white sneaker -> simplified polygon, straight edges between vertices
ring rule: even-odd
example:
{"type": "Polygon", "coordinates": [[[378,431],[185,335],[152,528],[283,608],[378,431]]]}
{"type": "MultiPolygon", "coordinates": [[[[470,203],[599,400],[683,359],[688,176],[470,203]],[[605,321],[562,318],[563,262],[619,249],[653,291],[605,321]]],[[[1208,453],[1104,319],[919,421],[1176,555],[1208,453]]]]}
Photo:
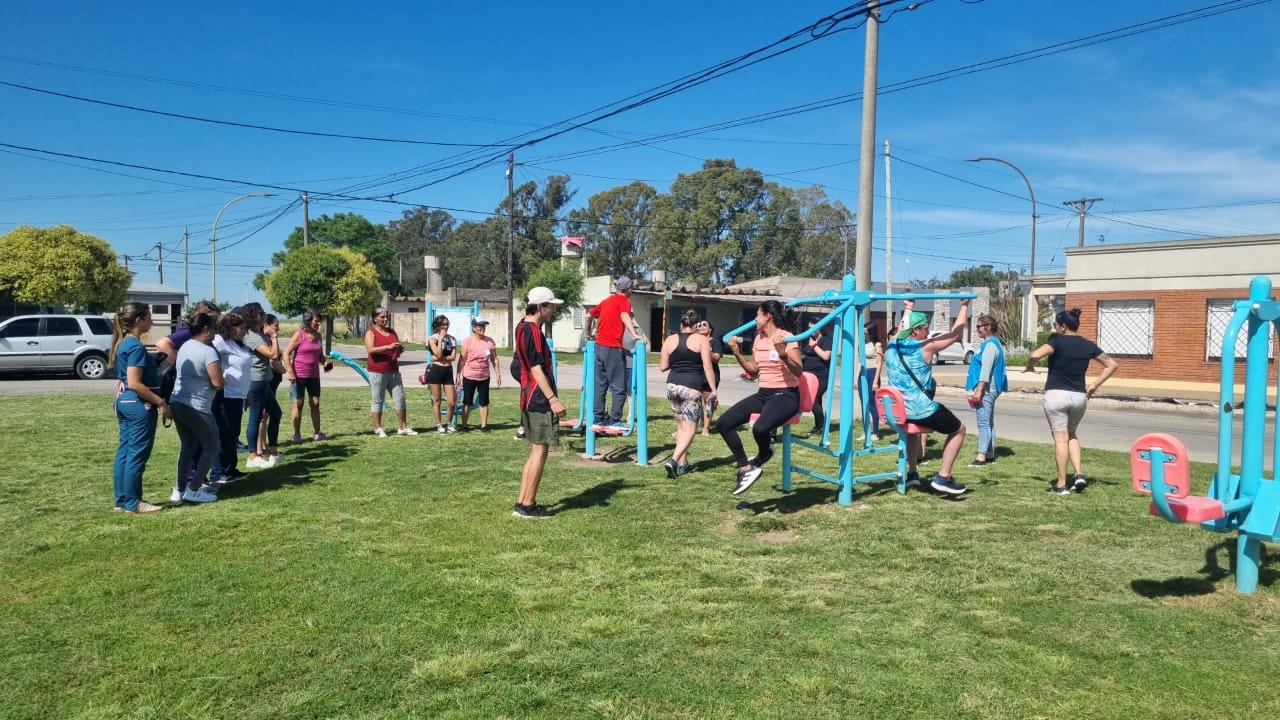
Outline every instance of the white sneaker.
{"type": "Polygon", "coordinates": [[[457,428],[453,425],[445,425],[445,432],[451,434],[452,434],[457,432],[457,428]]]}
{"type": "Polygon", "coordinates": [[[263,467],[274,467],[284,462],[284,454],[277,454],[269,457],[266,461],[267,464],[263,467]]]}
{"type": "Polygon", "coordinates": [[[171,491],[170,498],[170,502],[175,503],[182,502],[183,498],[183,493],[175,486],[171,491]]]}
{"type": "Polygon", "coordinates": [[[404,428],[400,428],[397,432],[398,435],[407,436],[414,436],[418,435],[417,431],[416,431],[410,427],[406,427],[404,428]]]}
{"type": "Polygon", "coordinates": [[[246,468],[264,468],[269,467],[268,461],[264,457],[259,455],[248,459],[246,462],[246,468]]]}
{"type": "Polygon", "coordinates": [[[181,500],[194,503],[207,503],[216,501],[218,499],[215,494],[206,492],[202,489],[198,490],[187,489],[181,496],[181,500]]]}
{"type": "Polygon", "coordinates": [[[375,429],[374,434],[377,437],[383,438],[387,437],[387,434],[383,428],[379,427],[380,428],[375,429]]]}

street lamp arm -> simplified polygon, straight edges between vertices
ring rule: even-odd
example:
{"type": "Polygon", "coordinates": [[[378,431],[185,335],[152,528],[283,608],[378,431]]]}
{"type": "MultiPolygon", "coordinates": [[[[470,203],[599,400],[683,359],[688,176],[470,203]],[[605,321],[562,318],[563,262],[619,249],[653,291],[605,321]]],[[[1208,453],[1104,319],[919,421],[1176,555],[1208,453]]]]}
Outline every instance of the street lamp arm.
{"type": "Polygon", "coordinates": [[[1038,218],[1037,205],[1033,188],[1026,174],[1013,163],[1000,158],[984,156],[967,159],[968,162],[992,161],[1006,165],[1018,173],[1025,183],[1028,190],[1032,207],[1031,244],[1031,253],[1029,275],[1034,276],[1035,272],[1036,228],[1036,222],[1038,218]]]}
{"type": "Polygon", "coordinates": [[[253,197],[275,197],[275,193],[251,193],[242,195],[232,199],[223,206],[215,218],[211,231],[211,253],[212,275],[212,289],[211,287],[212,300],[216,306],[217,298],[217,291],[216,234],[218,223],[223,213],[232,205],[242,200],[253,197]]]}

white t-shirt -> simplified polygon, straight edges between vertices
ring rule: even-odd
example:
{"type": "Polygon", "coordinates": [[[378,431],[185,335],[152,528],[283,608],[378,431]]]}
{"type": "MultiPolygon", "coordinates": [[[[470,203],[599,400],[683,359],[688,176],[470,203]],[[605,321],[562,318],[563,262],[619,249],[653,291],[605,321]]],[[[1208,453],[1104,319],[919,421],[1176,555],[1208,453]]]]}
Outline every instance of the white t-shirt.
{"type": "Polygon", "coordinates": [[[222,365],[224,384],[224,397],[232,399],[243,399],[247,397],[252,377],[252,355],[248,348],[239,343],[226,341],[221,335],[214,337],[213,346],[217,351],[222,365]]]}
{"type": "Polygon", "coordinates": [[[207,366],[220,360],[218,353],[213,347],[197,340],[191,339],[184,343],[177,353],[177,376],[170,402],[181,403],[201,412],[211,413],[213,400],[216,390],[210,382],[207,366]]]}

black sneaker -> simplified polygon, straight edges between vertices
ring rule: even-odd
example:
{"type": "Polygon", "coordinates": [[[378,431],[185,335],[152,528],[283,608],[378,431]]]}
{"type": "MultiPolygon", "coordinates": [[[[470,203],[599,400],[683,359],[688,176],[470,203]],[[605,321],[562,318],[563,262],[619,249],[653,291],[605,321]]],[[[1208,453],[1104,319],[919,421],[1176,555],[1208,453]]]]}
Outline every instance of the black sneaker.
{"type": "Polygon", "coordinates": [[[762,474],[762,469],[754,465],[752,465],[746,469],[740,469],[737,474],[737,483],[735,488],[732,492],[733,496],[738,496],[751,487],[762,474]]]}
{"type": "Polygon", "coordinates": [[[679,466],[678,471],[680,475],[690,473],[695,471],[697,469],[691,464],[684,464],[679,466]]]}
{"type": "Polygon", "coordinates": [[[750,459],[749,464],[757,468],[761,467],[773,457],[774,452],[771,444],[764,452],[750,459]]]}
{"type": "Polygon", "coordinates": [[[908,472],[905,483],[905,487],[920,487],[921,484],[918,472],[908,472]]]}
{"type": "Polygon", "coordinates": [[[1089,483],[1088,479],[1082,474],[1076,474],[1072,480],[1071,487],[1077,492],[1081,492],[1085,490],[1089,483]]]}
{"type": "Polygon", "coordinates": [[[535,504],[527,505],[523,505],[518,503],[513,506],[512,516],[527,519],[540,519],[553,517],[555,514],[543,506],[535,504]]]}
{"type": "Polygon", "coordinates": [[[680,472],[679,467],[673,457],[663,464],[667,474],[670,479],[675,479],[680,472]]]}
{"type": "Polygon", "coordinates": [[[1055,484],[1050,484],[1046,490],[1047,493],[1062,496],[1070,496],[1070,489],[1066,486],[1059,486],[1055,484]]]}
{"type": "Polygon", "coordinates": [[[982,467],[996,463],[994,459],[982,460],[975,459],[968,464],[969,467],[982,467]]]}

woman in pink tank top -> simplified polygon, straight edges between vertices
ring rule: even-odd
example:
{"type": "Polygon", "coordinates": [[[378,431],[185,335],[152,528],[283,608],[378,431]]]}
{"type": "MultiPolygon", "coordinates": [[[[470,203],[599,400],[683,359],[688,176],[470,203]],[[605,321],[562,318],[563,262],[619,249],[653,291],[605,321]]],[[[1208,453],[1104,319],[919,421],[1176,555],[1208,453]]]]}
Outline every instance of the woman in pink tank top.
{"type": "Polygon", "coordinates": [[[291,416],[294,432],[292,442],[299,443],[303,440],[300,433],[302,407],[305,399],[309,399],[311,422],[313,426],[313,440],[324,440],[328,437],[320,430],[320,380],[321,368],[325,373],[332,369],[332,361],[326,359],[323,349],[321,330],[323,315],[311,309],[304,312],[302,326],[291,339],[284,354],[285,360],[286,376],[290,383],[290,395],[293,402],[291,416]]]}
{"type": "Polygon", "coordinates": [[[758,306],[756,322],[757,335],[754,341],[751,359],[743,356],[736,335],[728,340],[729,348],[746,374],[759,380],[757,392],[737,403],[721,416],[715,424],[739,467],[734,495],[743,493],[762,475],[762,466],[773,456],[772,433],[797,414],[799,407],[799,384],[803,369],[803,357],[798,343],[784,341],[799,328],[794,313],[779,301],[769,300],[758,306]],[[749,422],[751,414],[758,414],[758,418],[750,428],[758,447],[756,456],[748,458],[738,433],[738,427],[749,422]]]}

